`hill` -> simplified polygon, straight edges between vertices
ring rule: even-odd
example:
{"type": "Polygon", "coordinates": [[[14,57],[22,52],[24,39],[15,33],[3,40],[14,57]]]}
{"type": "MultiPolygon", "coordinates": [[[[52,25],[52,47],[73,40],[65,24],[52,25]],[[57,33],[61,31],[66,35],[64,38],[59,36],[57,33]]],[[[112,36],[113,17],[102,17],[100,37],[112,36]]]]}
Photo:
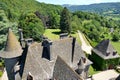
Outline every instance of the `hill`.
{"type": "MultiPolygon", "coordinates": [[[[0,0],[0,11],[1,9],[0,18],[0,23],[3,23],[1,24],[0,25],[1,29],[0,30],[0,39],[1,37],[0,44],[2,45],[0,48],[3,48],[3,46],[5,43],[6,39],[5,39],[8,26],[9,27],[11,27],[17,34],[17,29],[19,28],[23,28],[24,38],[32,37],[34,40],[39,41],[40,41],[40,36],[45,33],[44,32],[46,28],[57,29],[61,28],[60,27],[60,20],[61,12],[63,9],[63,7],[58,5],[54,5],[50,4],[40,3],[34,0],[0,0]]],[[[78,11],[79,12],[70,12],[70,20],[71,32],[74,33],[78,30],[79,30],[85,34],[90,40],[94,42],[98,42],[102,40],[103,39],[113,39],[114,36],[115,38],[115,40],[119,40],[119,26],[120,26],[119,22],[117,22],[111,19],[107,19],[104,17],[94,13],[78,11]],[[113,32],[109,32],[110,28],[111,28],[115,31],[113,32]]]]}
{"type": "Polygon", "coordinates": [[[97,4],[83,5],[62,5],[68,8],[69,10],[74,11],[81,11],[92,12],[100,14],[100,15],[109,16],[109,17],[112,16],[112,18],[115,17],[120,17],[120,2],[115,2],[117,3],[103,3],[97,4]]]}
{"type": "Polygon", "coordinates": [[[50,4],[40,3],[35,0],[0,0],[0,50],[4,48],[3,47],[5,44],[7,32],[8,27],[11,27],[14,32],[14,33],[18,33],[18,27],[22,28],[23,29],[24,37],[27,38],[32,36],[35,40],[39,40],[40,36],[41,35],[44,33],[44,29],[46,26],[50,26],[55,25],[51,23],[51,21],[56,20],[58,21],[56,22],[54,22],[56,27],[58,25],[61,11],[63,9],[62,7],[58,5],[54,5],[50,4]]]}
{"type": "Polygon", "coordinates": [[[61,6],[55,5],[50,4],[40,3],[35,0],[0,0],[0,7],[6,11],[7,13],[11,13],[13,15],[10,17],[14,17],[11,19],[17,19],[15,18],[19,19],[17,18],[22,14],[26,12],[28,12],[32,11],[33,12],[38,11],[42,14],[45,15],[50,13],[51,12],[55,12],[59,13],[62,8],[61,6]]]}

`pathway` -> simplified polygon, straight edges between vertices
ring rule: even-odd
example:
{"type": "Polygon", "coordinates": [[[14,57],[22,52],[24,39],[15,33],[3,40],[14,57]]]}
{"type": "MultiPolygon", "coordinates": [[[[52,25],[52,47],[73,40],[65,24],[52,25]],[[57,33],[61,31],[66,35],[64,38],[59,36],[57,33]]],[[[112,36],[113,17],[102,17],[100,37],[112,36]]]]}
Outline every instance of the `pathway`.
{"type": "Polygon", "coordinates": [[[89,43],[85,37],[83,33],[78,30],[79,37],[81,41],[82,45],[81,47],[83,51],[84,51],[88,54],[91,54],[92,47],[89,43]]]}

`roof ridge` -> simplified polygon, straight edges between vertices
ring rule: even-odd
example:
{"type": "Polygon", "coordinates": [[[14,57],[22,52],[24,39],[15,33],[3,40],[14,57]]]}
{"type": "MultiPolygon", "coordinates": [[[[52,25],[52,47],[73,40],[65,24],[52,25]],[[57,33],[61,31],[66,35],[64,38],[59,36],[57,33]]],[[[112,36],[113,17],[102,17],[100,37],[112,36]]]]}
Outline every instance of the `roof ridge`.
{"type": "Polygon", "coordinates": [[[105,40],[108,41],[107,44],[106,52],[109,51],[109,47],[111,46],[110,41],[111,40],[105,40]]]}
{"type": "MultiPolygon", "coordinates": [[[[82,77],[79,76],[68,64],[58,55],[55,63],[54,70],[55,68],[58,63],[56,65],[56,62],[61,61],[74,73],[76,77],[82,80],[82,77]]],[[[53,72],[53,74],[54,74],[54,73],[53,72]]]]}

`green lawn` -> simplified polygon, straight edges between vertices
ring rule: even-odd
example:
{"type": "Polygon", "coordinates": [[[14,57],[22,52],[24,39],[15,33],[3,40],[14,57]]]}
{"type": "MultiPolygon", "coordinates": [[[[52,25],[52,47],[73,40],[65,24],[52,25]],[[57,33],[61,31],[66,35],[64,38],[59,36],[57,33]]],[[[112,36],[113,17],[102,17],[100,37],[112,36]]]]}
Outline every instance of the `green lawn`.
{"type": "Polygon", "coordinates": [[[0,73],[0,78],[2,76],[3,72],[1,70],[0,73]]]}
{"type": "Polygon", "coordinates": [[[120,56],[120,42],[115,42],[111,41],[111,43],[115,49],[116,49],[120,56]]]}
{"type": "Polygon", "coordinates": [[[92,66],[90,66],[89,71],[89,75],[92,75],[100,72],[101,71],[96,71],[95,68],[94,70],[92,66]]]}
{"type": "Polygon", "coordinates": [[[58,40],[59,39],[60,29],[46,29],[44,35],[50,39],[51,40],[58,40]]]}
{"type": "MultiPolygon", "coordinates": [[[[48,39],[53,40],[58,40],[59,39],[60,29],[46,29],[44,34],[47,38],[48,36],[48,39]]],[[[76,32],[77,33],[72,33],[71,36],[76,37],[77,40],[79,44],[81,44],[78,33],[76,32]]]]}
{"type": "MultiPolygon", "coordinates": [[[[3,67],[4,65],[3,66],[3,62],[4,61],[0,62],[0,67],[3,67]]],[[[3,73],[1,69],[0,72],[0,77],[1,77],[3,73]]]]}

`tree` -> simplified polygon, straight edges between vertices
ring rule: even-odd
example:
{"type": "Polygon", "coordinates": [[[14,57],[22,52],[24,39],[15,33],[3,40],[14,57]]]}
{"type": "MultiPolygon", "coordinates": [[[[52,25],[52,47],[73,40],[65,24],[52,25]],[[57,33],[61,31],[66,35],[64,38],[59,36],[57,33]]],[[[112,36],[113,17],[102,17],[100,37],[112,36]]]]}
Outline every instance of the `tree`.
{"type": "Polygon", "coordinates": [[[99,38],[100,35],[98,31],[96,30],[89,32],[88,36],[92,41],[99,42],[100,40],[100,36],[99,38]]]}
{"type": "Polygon", "coordinates": [[[71,28],[72,30],[70,31],[75,32],[78,30],[81,30],[82,26],[82,20],[81,22],[80,17],[79,19],[77,15],[73,15],[71,21],[71,28]]]}
{"type": "Polygon", "coordinates": [[[62,33],[67,33],[65,32],[70,33],[71,32],[70,19],[70,13],[66,7],[65,6],[61,14],[60,21],[60,28],[62,33]]]}
{"type": "Polygon", "coordinates": [[[120,37],[119,39],[119,35],[116,31],[112,36],[112,41],[119,41],[120,37]]]}
{"type": "Polygon", "coordinates": [[[16,22],[10,22],[7,17],[5,13],[5,11],[0,9],[0,18],[1,16],[0,25],[0,50],[3,50],[4,48],[7,37],[5,36],[7,36],[8,28],[11,28],[14,33],[17,34],[17,30],[18,30],[17,26],[18,26],[16,22]]]}
{"type": "Polygon", "coordinates": [[[19,26],[20,27],[23,29],[23,33],[25,38],[31,37],[36,41],[40,41],[40,37],[44,32],[44,27],[42,22],[34,13],[30,12],[30,13],[23,14],[20,19],[19,26]]]}
{"type": "Polygon", "coordinates": [[[50,28],[54,29],[58,29],[59,27],[60,19],[60,15],[58,13],[51,11],[51,13],[49,15],[49,22],[50,28]]]}

